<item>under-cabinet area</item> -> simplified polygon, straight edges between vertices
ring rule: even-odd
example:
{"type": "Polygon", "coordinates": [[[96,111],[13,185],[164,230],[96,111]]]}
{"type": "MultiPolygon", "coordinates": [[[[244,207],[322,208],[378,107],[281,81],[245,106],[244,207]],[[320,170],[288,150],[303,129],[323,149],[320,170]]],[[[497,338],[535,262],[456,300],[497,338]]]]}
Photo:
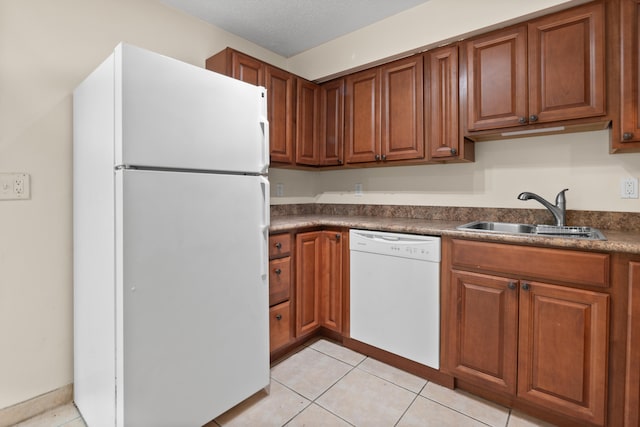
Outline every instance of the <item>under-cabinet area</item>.
{"type": "MultiPolygon", "coordinates": [[[[351,308],[358,295],[351,292],[350,273],[349,229],[357,227],[358,219],[332,219],[330,227],[314,216],[315,226],[299,218],[283,228],[285,217],[276,219],[271,241],[271,275],[284,275],[288,281],[286,302],[279,277],[271,281],[272,295],[282,295],[271,301],[272,361],[280,360],[316,336],[327,337],[351,349],[449,388],[458,388],[557,425],[570,426],[638,426],[640,397],[639,352],[640,309],[639,305],[640,251],[619,252],[618,234],[606,231],[611,239],[574,245],[564,239],[554,239],[556,246],[543,238],[507,240],[458,231],[449,223],[430,221],[423,228],[417,219],[402,232],[438,236],[442,239],[440,277],[440,368],[433,369],[351,335],[351,308]],[[286,314],[291,320],[290,324],[282,323],[286,314]],[[289,263],[290,269],[283,268],[282,263],[289,263]]],[[[381,231],[393,226],[393,219],[368,221],[368,230],[378,221],[381,231]]],[[[396,333],[405,334],[414,329],[413,325],[399,326],[394,323],[396,333]]],[[[390,297],[386,316],[398,311],[390,297]]]]}

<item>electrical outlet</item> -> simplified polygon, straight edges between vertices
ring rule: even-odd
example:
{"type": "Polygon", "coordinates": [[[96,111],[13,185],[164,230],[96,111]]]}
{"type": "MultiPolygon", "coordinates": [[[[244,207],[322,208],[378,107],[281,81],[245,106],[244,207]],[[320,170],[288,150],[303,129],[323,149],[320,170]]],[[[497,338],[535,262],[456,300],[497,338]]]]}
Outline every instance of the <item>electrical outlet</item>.
{"type": "Polygon", "coordinates": [[[356,183],[355,186],[355,195],[358,196],[362,196],[363,194],[363,185],[360,183],[356,183]]]}
{"type": "Polygon", "coordinates": [[[638,179],[633,177],[626,178],[622,178],[620,182],[620,197],[626,199],[637,198],[639,197],[638,192],[638,179]]]}
{"type": "Polygon", "coordinates": [[[276,186],[276,197],[283,197],[284,195],[284,185],[281,183],[277,183],[276,186]]]}
{"type": "Polygon", "coordinates": [[[30,198],[30,179],[29,174],[23,173],[0,173],[0,200],[24,200],[30,198]]]}

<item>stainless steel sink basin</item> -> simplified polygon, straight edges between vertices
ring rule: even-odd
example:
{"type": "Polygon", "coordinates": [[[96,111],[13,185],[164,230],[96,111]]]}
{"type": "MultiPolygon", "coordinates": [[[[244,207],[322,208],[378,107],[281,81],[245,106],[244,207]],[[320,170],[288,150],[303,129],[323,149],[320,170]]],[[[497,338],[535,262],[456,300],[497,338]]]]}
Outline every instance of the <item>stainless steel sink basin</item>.
{"type": "Polygon", "coordinates": [[[484,221],[475,221],[457,227],[458,230],[469,231],[475,231],[500,234],[510,234],[531,235],[555,237],[578,238],[597,240],[607,240],[600,230],[591,227],[571,226],[538,225],[484,221]]]}

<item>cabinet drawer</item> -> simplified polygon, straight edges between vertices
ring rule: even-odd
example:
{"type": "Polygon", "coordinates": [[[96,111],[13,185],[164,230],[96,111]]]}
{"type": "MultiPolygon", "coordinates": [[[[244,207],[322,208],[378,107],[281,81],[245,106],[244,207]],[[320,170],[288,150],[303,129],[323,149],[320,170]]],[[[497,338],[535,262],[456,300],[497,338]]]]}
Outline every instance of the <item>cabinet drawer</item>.
{"type": "Polygon", "coordinates": [[[273,351],[287,344],[291,338],[291,323],[290,302],[288,301],[270,308],[270,351],[273,351]]]}
{"type": "Polygon", "coordinates": [[[457,267],[533,277],[550,280],[591,286],[608,287],[610,280],[609,267],[610,263],[609,254],[558,249],[520,246],[453,239],[452,244],[452,264],[457,267]]]}
{"type": "Polygon", "coordinates": [[[287,300],[290,298],[290,286],[291,280],[290,257],[278,259],[270,261],[269,265],[270,269],[269,278],[269,305],[271,306],[287,300]]]}
{"type": "Polygon", "coordinates": [[[284,234],[279,234],[269,236],[269,258],[275,258],[287,255],[289,255],[291,250],[291,236],[288,232],[284,234]]]}

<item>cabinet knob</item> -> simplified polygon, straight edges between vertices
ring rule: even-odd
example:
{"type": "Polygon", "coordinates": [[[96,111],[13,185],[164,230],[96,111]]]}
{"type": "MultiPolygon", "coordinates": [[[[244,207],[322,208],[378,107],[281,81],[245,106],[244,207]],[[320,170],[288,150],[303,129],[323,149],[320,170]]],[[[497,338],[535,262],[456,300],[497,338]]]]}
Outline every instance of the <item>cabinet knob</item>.
{"type": "Polygon", "coordinates": [[[273,271],[278,275],[282,274],[281,273],[281,269],[279,268],[277,268],[273,271]]]}
{"type": "Polygon", "coordinates": [[[276,241],[275,246],[277,249],[281,249],[282,247],[282,246],[281,242],[277,242],[276,241]]]}
{"type": "Polygon", "coordinates": [[[526,117],[520,117],[518,120],[519,123],[522,124],[526,124],[527,122],[527,121],[526,117]]]}
{"type": "Polygon", "coordinates": [[[624,132],[622,136],[623,140],[628,141],[632,139],[633,139],[633,133],[629,132],[624,132]]]}
{"type": "Polygon", "coordinates": [[[278,314],[275,316],[276,320],[280,320],[282,319],[282,315],[280,314],[278,314]]]}
{"type": "Polygon", "coordinates": [[[530,290],[530,286],[529,283],[525,282],[524,284],[523,282],[522,289],[526,291],[530,290]]]}
{"type": "Polygon", "coordinates": [[[341,237],[341,234],[337,233],[335,235],[336,240],[339,241],[341,237]]]}
{"type": "Polygon", "coordinates": [[[509,289],[514,290],[516,289],[516,283],[514,282],[509,282],[507,286],[508,286],[509,289]]]}
{"type": "Polygon", "coordinates": [[[339,165],[342,165],[343,163],[342,159],[338,159],[337,162],[339,165]]]}
{"type": "Polygon", "coordinates": [[[538,121],[538,116],[536,115],[530,115],[529,120],[530,122],[534,122],[538,121]]]}
{"type": "Polygon", "coordinates": [[[457,155],[457,149],[453,148],[451,148],[450,151],[451,155],[457,155]]]}
{"type": "Polygon", "coordinates": [[[375,160],[378,161],[380,160],[380,155],[376,154],[375,156],[375,160]]]}
{"type": "Polygon", "coordinates": [[[384,154],[381,156],[382,160],[382,161],[386,161],[386,156],[387,158],[386,154],[384,154]]]}

